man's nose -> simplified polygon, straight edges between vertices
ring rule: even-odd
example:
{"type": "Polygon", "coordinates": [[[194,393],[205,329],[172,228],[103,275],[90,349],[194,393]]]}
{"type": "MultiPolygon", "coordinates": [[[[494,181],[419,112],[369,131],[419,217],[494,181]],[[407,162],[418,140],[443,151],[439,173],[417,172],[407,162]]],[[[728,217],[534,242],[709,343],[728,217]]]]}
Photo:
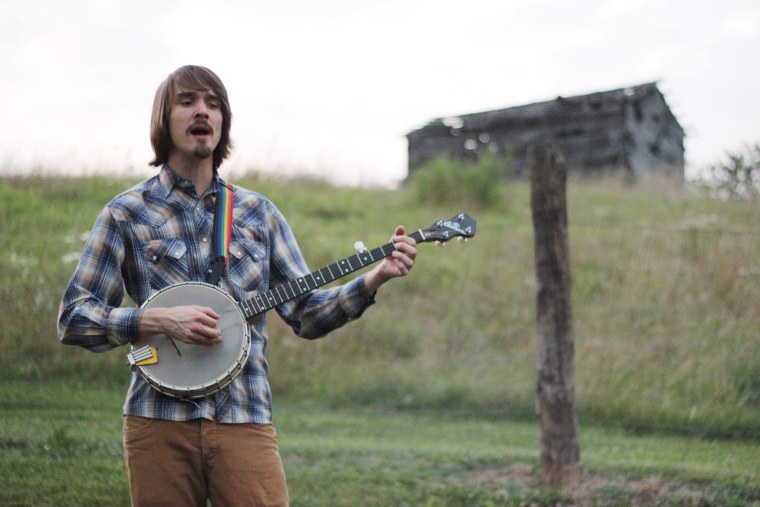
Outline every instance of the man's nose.
{"type": "Polygon", "coordinates": [[[207,106],[204,101],[200,101],[196,110],[194,114],[194,119],[209,119],[209,110],[207,106]]]}

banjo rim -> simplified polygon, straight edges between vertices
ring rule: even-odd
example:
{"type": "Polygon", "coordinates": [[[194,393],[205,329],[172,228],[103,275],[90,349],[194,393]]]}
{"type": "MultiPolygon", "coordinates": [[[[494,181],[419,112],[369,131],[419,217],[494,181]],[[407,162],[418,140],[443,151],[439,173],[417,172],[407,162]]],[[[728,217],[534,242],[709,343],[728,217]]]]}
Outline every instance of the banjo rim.
{"type": "MultiPolygon", "coordinates": [[[[184,291],[194,289],[201,291],[211,290],[215,292],[214,296],[221,296],[235,309],[234,320],[240,319],[232,323],[236,330],[240,328],[242,332],[233,339],[239,339],[240,343],[235,343],[235,357],[233,361],[228,361],[224,367],[217,369],[218,373],[212,380],[195,383],[186,382],[184,386],[166,379],[167,375],[158,375],[150,370],[152,365],[132,365],[132,370],[137,372],[146,383],[159,392],[177,399],[195,399],[209,397],[229,385],[241,372],[251,352],[251,344],[250,329],[236,301],[225,291],[219,287],[202,282],[195,282],[189,281],[168,286],[155,292],[142,304],[139,308],[164,307],[168,305],[161,304],[161,299],[169,292],[184,291]]],[[[158,334],[139,339],[131,344],[130,356],[139,349],[153,345],[155,341],[167,335],[158,334]]],[[[184,301],[180,303],[168,306],[180,306],[184,304],[201,304],[193,301],[184,301]]],[[[230,339],[228,330],[223,330],[223,339],[230,339]]],[[[192,360],[187,360],[187,366],[192,368],[192,360]]],[[[192,345],[180,344],[186,347],[192,347],[192,345]]],[[[211,308],[218,312],[220,308],[211,308]]]]}

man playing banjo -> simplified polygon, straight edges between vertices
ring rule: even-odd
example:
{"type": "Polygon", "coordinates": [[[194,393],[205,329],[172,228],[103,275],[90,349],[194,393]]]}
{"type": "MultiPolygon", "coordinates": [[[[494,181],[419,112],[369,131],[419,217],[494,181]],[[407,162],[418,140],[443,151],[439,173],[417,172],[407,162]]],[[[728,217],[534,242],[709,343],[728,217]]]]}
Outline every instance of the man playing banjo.
{"type": "Polygon", "coordinates": [[[157,90],[153,106],[150,135],[158,174],[113,198],[99,214],[72,278],[65,291],[59,312],[58,331],[61,342],[101,352],[159,337],[172,348],[146,346],[144,356],[130,358],[136,370],[142,365],[161,364],[166,354],[189,363],[175,368],[180,376],[192,375],[197,366],[190,363],[191,357],[210,357],[237,338],[243,344],[238,371],[198,394],[183,396],[180,388],[162,389],[134,371],[124,406],[124,450],[133,505],[162,505],[205,506],[209,499],[213,505],[288,505],[287,485],[272,423],[271,391],[268,381],[266,319],[243,325],[244,341],[225,322],[227,310],[192,302],[174,305],[149,304],[157,293],[186,285],[185,293],[204,295],[215,291],[238,303],[291,279],[306,285],[304,293],[283,296],[281,304],[271,304],[299,337],[316,339],[358,317],[374,302],[374,294],[387,280],[409,274],[417,253],[415,241],[399,225],[392,238],[393,248],[373,269],[341,286],[316,290],[303,279],[309,272],[289,225],[275,206],[261,194],[225,183],[216,172],[230,152],[231,111],[225,86],[210,69],[187,65],[170,74],[157,90]],[[121,307],[126,292],[138,308],[121,307]]]}

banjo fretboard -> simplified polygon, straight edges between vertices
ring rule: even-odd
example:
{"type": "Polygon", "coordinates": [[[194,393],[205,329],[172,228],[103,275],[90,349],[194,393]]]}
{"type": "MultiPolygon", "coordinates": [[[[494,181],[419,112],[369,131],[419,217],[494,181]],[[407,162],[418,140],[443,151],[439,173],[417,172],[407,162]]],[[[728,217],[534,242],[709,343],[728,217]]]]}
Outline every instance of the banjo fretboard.
{"type": "MultiPolygon", "coordinates": [[[[286,302],[301,296],[333,281],[351,274],[365,267],[375,263],[390,255],[395,248],[394,242],[390,242],[370,250],[364,250],[312,272],[307,275],[286,282],[270,290],[257,295],[238,304],[246,320],[250,320],[286,302]]],[[[409,236],[419,243],[427,240],[424,231],[419,230],[409,236]]]]}

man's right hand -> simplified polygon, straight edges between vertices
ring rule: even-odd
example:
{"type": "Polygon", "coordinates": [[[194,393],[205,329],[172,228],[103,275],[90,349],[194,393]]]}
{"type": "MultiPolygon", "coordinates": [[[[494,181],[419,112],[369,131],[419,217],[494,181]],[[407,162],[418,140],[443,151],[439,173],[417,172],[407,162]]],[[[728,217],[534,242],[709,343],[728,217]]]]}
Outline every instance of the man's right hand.
{"type": "Polygon", "coordinates": [[[217,325],[220,316],[210,308],[198,306],[178,306],[167,308],[147,308],[142,311],[139,327],[141,336],[149,336],[157,334],[165,334],[171,338],[188,344],[203,345],[209,346],[222,342],[222,334],[217,325]]]}

